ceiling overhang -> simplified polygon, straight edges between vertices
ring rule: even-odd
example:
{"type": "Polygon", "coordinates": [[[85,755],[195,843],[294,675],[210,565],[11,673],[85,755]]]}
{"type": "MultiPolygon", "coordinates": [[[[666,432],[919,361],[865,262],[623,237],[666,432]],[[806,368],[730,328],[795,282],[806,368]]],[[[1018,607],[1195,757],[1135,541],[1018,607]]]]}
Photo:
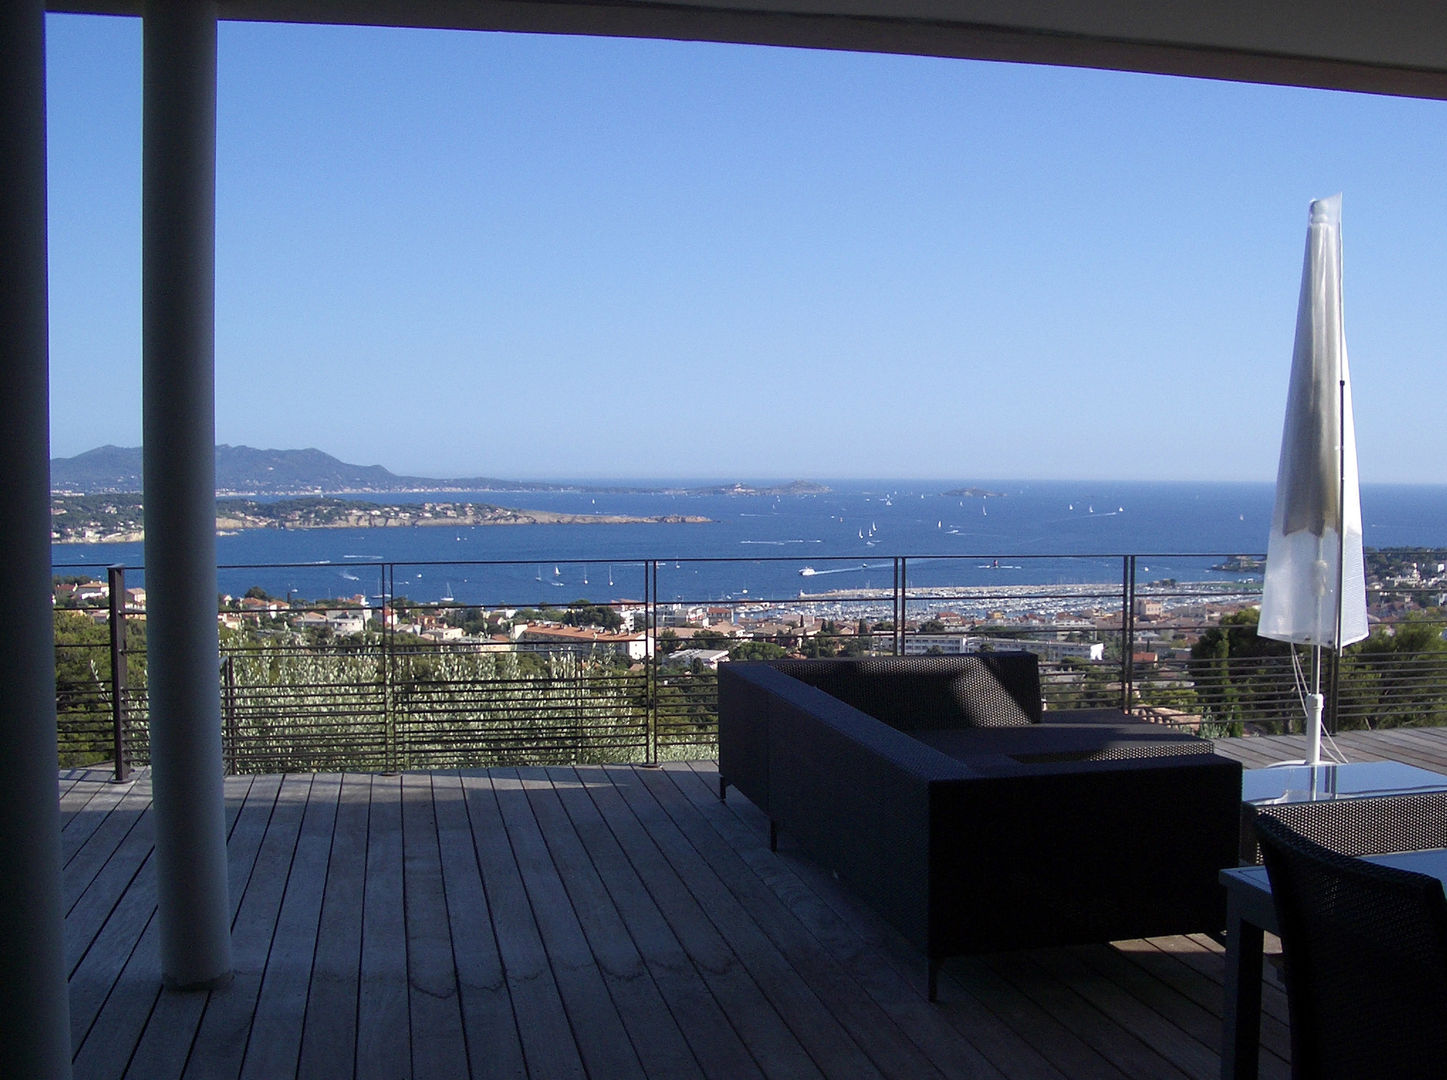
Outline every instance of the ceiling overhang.
{"type": "MultiPolygon", "coordinates": [[[[712,41],[994,60],[1143,72],[1447,99],[1447,6],[1432,0],[1213,0],[1153,2],[1146,0],[691,0],[265,0],[215,0],[221,18],[258,21],[442,28],[712,41]]],[[[139,15],[141,0],[50,0],[50,11],[139,15]]]]}

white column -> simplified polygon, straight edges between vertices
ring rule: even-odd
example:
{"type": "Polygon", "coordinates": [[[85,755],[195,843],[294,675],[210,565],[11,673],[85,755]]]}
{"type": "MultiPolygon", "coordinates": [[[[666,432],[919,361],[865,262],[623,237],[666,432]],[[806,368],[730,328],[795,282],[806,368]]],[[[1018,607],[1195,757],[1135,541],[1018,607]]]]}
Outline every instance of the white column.
{"type": "Polygon", "coordinates": [[[0,786],[0,976],[0,1076],[69,1078],[71,1054],[60,876],[55,684],[50,569],[44,0],[8,0],[0,6],[0,232],[0,429],[6,433],[4,466],[0,470],[0,586],[6,610],[0,621],[0,753],[7,765],[0,786]]]}
{"type": "Polygon", "coordinates": [[[168,988],[210,988],[227,983],[232,975],[219,694],[214,475],[214,277],[215,233],[216,7],[214,0],[146,0],[143,22],[143,455],[149,697],[162,974],[168,988]]]}

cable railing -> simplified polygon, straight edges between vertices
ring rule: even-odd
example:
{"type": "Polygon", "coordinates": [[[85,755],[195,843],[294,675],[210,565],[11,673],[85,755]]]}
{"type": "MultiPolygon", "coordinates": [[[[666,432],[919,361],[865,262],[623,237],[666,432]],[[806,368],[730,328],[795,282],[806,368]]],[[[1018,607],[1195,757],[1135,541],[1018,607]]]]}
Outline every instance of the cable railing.
{"type": "MultiPolygon", "coordinates": [[[[239,594],[221,602],[220,713],[226,768],[237,773],[473,767],[504,764],[647,763],[715,753],[718,662],[786,656],[901,655],[1024,648],[1040,655],[1046,709],[1117,707],[1149,720],[1218,736],[1300,731],[1303,715],[1289,646],[1256,638],[1249,613],[1259,601],[1259,577],[1222,577],[1238,555],[990,556],[880,558],[866,584],[834,585],[858,573],[849,559],[819,559],[802,572],[796,559],[649,559],[581,566],[590,594],[559,602],[547,562],[305,564],[335,581],[375,580],[377,592],[304,599],[285,585],[298,566],[279,564],[221,568],[239,594]],[[1144,566],[1195,566],[1200,580],[1144,575],[1144,566]],[[422,581],[447,583],[438,599],[410,600],[401,593],[422,581]]],[[[57,614],[57,710],[63,764],[115,761],[118,775],[149,760],[144,610],[126,584],[144,581],[141,567],[111,569],[106,597],[92,589],[85,606],[57,614]]],[[[1433,588],[1395,585],[1373,586],[1374,634],[1327,668],[1337,688],[1327,726],[1334,729],[1447,723],[1447,645],[1433,588]]]]}

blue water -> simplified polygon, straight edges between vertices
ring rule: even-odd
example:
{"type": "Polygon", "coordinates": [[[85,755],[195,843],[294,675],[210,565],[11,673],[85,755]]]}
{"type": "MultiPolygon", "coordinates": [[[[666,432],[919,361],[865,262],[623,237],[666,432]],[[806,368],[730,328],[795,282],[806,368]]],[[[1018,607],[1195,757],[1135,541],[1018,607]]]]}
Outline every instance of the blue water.
{"type": "MultiPolygon", "coordinates": [[[[893,579],[893,556],[908,556],[911,586],[1119,582],[1124,552],[1139,554],[1138,580],[1225,580],[1232,576],[1209,570],[1227,554],[1264,552],[1274,498],[1271,484],[996,482],[1001,498],[944,497],[945,484],[893,482],[836,482],[828,495],[783,496],[539,493],[422,496],[418,499],[483,502],[564,512],[707,516],[712,524],[431,527],[354,530],[255,530],[218,538],[219,588],[235,595],[256,584],[275,594],[306,597],[404,595],[421,602],[452,596],[460,603],[528,604],[644,598],[644,560],[659,560],[657,597],[662,600],[782,599],[820,591],[889,588],[893,579]],[[397,563],[392,580],[384,578],[383,563],[397,563]],[[515,563],[511,566],[462,566],[467,562],[515,563]]],[[[1370,547],[1447,547],[1447,486],[1364,486],[1362,496],[1365,542],[1370,547]]],[[[59,573],[116,563],[143,566],[143,544],[55,545],[52,557],[59,573]]],[[[131,571],[127,583],[144,583],[143,572],[131,571]]]]}

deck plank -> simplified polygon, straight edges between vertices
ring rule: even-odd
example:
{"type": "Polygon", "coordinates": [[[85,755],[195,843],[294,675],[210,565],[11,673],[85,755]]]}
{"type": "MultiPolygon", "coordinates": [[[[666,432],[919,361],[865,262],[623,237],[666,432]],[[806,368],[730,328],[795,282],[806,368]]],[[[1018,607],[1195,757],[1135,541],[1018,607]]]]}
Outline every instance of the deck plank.
{"type": "Polygon", "coordinates": [[[551,790],[547,779],[520,776],[516,770],[494,770],[493,785],[502,818],[510,838],[521,881],[531,907],[539,937],[574,1034],[583,1067],[590,1076],[638,1076],[641,1069],[639,1057],[605,984],[597,961],[580,926],[532,808],[532,790],[535,785],[551,790]]]}
{"type": "Polygon", "coordinates": [[[1070,959],[1064,950],[1018,952],[995,958],[991,966],[1043,1009],[1075,1031],[1092,1050],[1124,1076],[1153,1075],[1163,1079],[1189,1077],[1203,1080],[1219,1071],[1219,1058],[1214,1054],[1197,1054],[1188,1040],[1153,1009],[1138,1009],[1135,1000],[1120,992],[1102,973],[1070,959]],[[1162,1039],[1166,1045],[1156,1049],[1162,1039]]]}
{"type": "MultiPolygon", "coordinates": [[[[162,993],[154,871],[151,867],[153,852],[149,852],[142,866],[71,979],[73,1024],[86,1018],[90,1008],[103,990],[109,992],[86,1031],[76,1039],[75,1075],[109,1079],[122,1077],[162,993]],[[94,957],[110,950],[125,955],[124,965],[113,979],[96,971],[94,957]]],[[[227,798],[226,827],[229,836],[241,807],[241,799],[227,798]]],[[[229,782],[229,790],[245,791],[251,778],[236,778],[229,782]]],[[[192,995],[198,1011],[203,995],[192,995]]],[[[138,772],[137,781],[145,778],[138,772]]]]}
{"type": "Polygon", "coordinates": [[[619,779],[611,771],[600,769],[593,774],[604,782],[590,785],[588,791],[600,813],[607,821],[636,874],[662,914],[670,930],[730,1021],[759,1069],[769,1077],[817,1080],[822,1074],[775,1007],[754,980],[724,936],[710,919],[704,903],[664,854],[647,824],[637,816],[620,790],[619,779]]]}
{"type": "MultiPolygon", "coordinates": [[[[990,1067],[1008,1076],[1037,1077],[1046,1080],[1065,1080],[1065,1074],[1059,1071],[1030,1040],[1019,1037],[989,1003],[970,994],[956,976],[968,969],[960,964],[946,966],[941,973],[941,999],[933,1005],[924,999],[925,964],[918,952],[853,894],[839,887],[827,870],[784,842],[778,852],[770,854],[787,864],[793,874],[808,885],[828,910],[860,937],[878,964],[874,977],[914,998],[915,1009],[923,1008],[965,1044],[979,1051],[990,1067]]],[[[767,852],[767,820],[751,803],[731,792],[726,805],[755,832],[757,845],[767,852]]],[[[962,1075],[975,1075],[976,1062],[968,1059],[962,1075]]],[[[715,767],[712,788],[717,790],[715,767]]]]}
{"type": "Polygon", "coordinates": [[[691,891],[764,995],[773,1002],[800,1045],[823,1075],[876,1078],[882,1075],[842,1023],[822,1002],[817,991],[793,968],[675,822],[649,789],[660,778],[654,770],[607,767],[603,769],[680,877],[688,881],[691,891]]]}
{"type": "Polygon", "coordinates": [[[431,777],[424,773],[407,773],[402,778],[403,857],[402,870],[405,901],[407,981],[409,998],[412,1075],[422,1077],[466,1076],[468,1069],[468,1051],[463,1035],[459,997],[441,863],[438,830],[431,777]]]}
{"type": "MultiPolygon", "coordinates": [[[[262,1080],[296,1073],[318,932],[326,875],[342,779],[335,775],[315,776],[308,791],[298,836],[265,965],[240,1076],[262,1080]]],[[[276,829],[285,822],[275,818],[271,826],[276,829]]]]}
{"type": "Polygon", "coordinates": [[[518,1015],[525,1062],[532,1077],[585,1077],[580,1053],[527,894],[490,775],[483,773],[463,777],[476,857],[484,883],[510,995],[518,1015]]]}
{"type": "Polygon", "coordinates": [[[769,851],[765,841],[766,817],[739,795],[727,803],[717,798],[717,768],[713,762],[693,762],[664,768],[686,799],[728,843],[736,854],[780,900],[840,966],[928,1058],[934,1067],[948,1076],[994,1078],[1003,1076],[984,1053],[943,1018],[942,1010],[920,997],[917,977],[910,981],[893,968],[852,922],[840,916],[815,889],[798,876],[786,861],[769,851]]]}
{"type": "MultiPolygon", "coordinates": [[[[64,815],[61,836],[61,857],[63,865],[69,865],[73,859],[89,857],[102,863],[108,852],[118,845],[133,824],[138,814],[137,808],[149,805],[151,790],[148,776],[122,785],[76,785],[87,790],[87,798],[72,805],[69,815],[64,815]]],[[[85,867],[77,867],[78,876],[85,876],[85,867]]],[[[74,899],[66,897],[66,903],[74,899]]]]}
{"type": "Polygon", "coordinates": [[[239,1075],[248,1044],[275,931],[313,780],[309,774],[295,774],[283,777],[232,925],[233,982],[222,992],[210,993],[205,1015],[183,1077],[189,1080],[219,1080],[239,1075]]]}
{"type": "MultiPolygon", "coordinates": [[[[768,849],[765,819],[744,797],[717,800],[715,763],[691,761],[655,769],[587,766],[407,774],[229,777],[225,785],[236,980],[211,994],[161,991],[148,772],[115,786],[94,769],[59,773],[76,1076],[82,1080],[174,1080],[179,1077],[456,1076],[672,1078],[966,1077],[994,1080],[1076,1077],[1210,1077],[1215,1071],[1225,968],[1220,944],[1204,934],[953,960],[944,967],[938,1004],[923,999],[924,963],[915,950],[785,837],[778,853],[768,849]]],[[[1336,744],[1354,760],[1394,759],[1447,774],[1447,730],[1344,732],[1336,744]]],[[[1290,1076],[1285,995],[1270,964],[1263,983],[1262,1076],[1274,1080],[1290,1076]]],[[[1305,742],[1293,736],[1220,741],[1221,751],[1251,767],[1300,756],[1305,742]]]]}
{"type": "Polygon", "coordinates": [[[365,774],[341,775],[334,829],[327,857],[325,883],[314,948],[309,989],[298,1060],[298,1076],[353,1076],[357,1046],[357,1012],[360,988],[362,918],[372,777],[365,774]]]}
{"type": "Polygon", "coordinates": [[[555,788],[561,806],[616,907],[618,918],[640,951],[651,976],[675,1015],[684,1019],[683,1032],[704,1075],[711,1080],[749,1080],[764,1076],[703,976],[695,966],[592,797],[591,790],[600,784],[592,775],[552,769],[555,788]],[[578,777],[575,784],[566,782],[559,774],[578,777]]]}
{"type": "Polygon", "coordinates": [[[671,1013],[654,980],[561,802],[557,788],[582,783],[574,772],[563,770],[519,769],[520,779],[544,782],[530,789],[530,803],[540,835],[546,845],[558,887],[565,892],[579,933],[628,1037],[642,1076],[659,1079],[700,1077],[704,1074],[680,1027],[680,1018],[671,1013]]]}
{"type": "Polygon", "coordinates": [[[493,925],[493,920],[477,860],[461,777],[456,772],[432,774],[432,785],[441,856],[441,866],[461,1012],[462,1031],[472,1072],[500,1080],[516,1080],[527,1076],[518,1017],[514,1010],[493,925]]]}
{"type": "Polygon", "coordinates": [[[639,770],[637,774],[679,830],[702,856],[742,909],[778,952],[805,981],[859,1049],[883,1075],[909,1075],[925,1079],[943,1075],[817,941],[789,907],[726,842],[663,770],[639,770]]]}
{"type": "MultiPolygon", "coordinates": [[[[204,1016],[213,997],[226,992],[163,992],[157,999],[125,1075],[136,1080],[160,1077],[181,1077],[186,1068],[204,1016]]],[[[237,913],[265,834],[282,780],[280,776],[261,776],[227,784],[225,791],[229,827],[228,857],[229,899],[233,921],[237,913]]]]}
{"type": "Polygon", "coordinates": [[[373,777],[369,814],[363,899],[361,953],[355,1070],[356,1080],[393,1080],[411,1075],[410,1014],[407,978],[407,945],[402,866],[403,854],[401,777],[391,774],[373,777]]]}

